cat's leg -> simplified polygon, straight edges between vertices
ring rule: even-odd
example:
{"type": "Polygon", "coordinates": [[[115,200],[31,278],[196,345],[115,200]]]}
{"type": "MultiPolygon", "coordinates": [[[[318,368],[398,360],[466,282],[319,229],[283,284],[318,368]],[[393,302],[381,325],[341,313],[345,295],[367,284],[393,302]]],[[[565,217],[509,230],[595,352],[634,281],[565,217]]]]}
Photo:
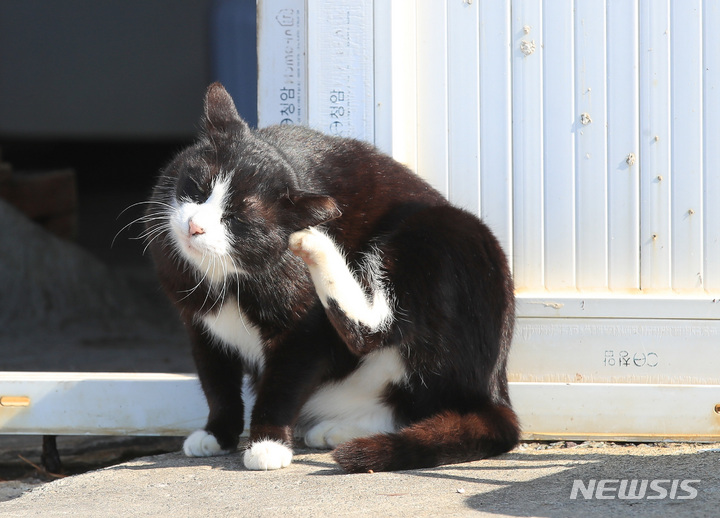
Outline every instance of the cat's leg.
{"type": "Polygon", "coordinates": [[[252,413],[249,443],[244,455],[244,464],[250,470],[269,470],[283,468],[291,463],[294,428],[303,406],[331,367],[329,359],[344,354],[349,355],[324,315],[322,307],[318,304],[296,330],[286,334],[281,341],[275,344],[267,358],[264,371],[258,384],[256,398],[252,413]],[[329,347],[337,349],[333,352],[329,351],[329,347]]]}
{"type": "Polygon", "coordinates": [[[243,372],[243,365],[238,356],[212,343],[208,335],[200,325],[188,325],[193,348],[193,354],[199,377],[210,411],[205,429],[194,431],[185,441],[182,449],[187,456],[210,456],[227,454],[236,450],[240,435],[244,428],[244,419],[242,394],[243,372]]]}
{"type": "Polygon", "coordinates": [[[365,354],[377,348],[382,341],[383,333],[392,325],[393,315],[391,296],[383,280],[379,255],[375,253],[366,254],[361,265],[364,283],[352,272],[342,252],[329,236],[314,228],[310,228],[291,234],[289,242],[290,250],[304,260],[308,267],[317,293],[332,323],[351,351],[360,355],[365,354]]]}

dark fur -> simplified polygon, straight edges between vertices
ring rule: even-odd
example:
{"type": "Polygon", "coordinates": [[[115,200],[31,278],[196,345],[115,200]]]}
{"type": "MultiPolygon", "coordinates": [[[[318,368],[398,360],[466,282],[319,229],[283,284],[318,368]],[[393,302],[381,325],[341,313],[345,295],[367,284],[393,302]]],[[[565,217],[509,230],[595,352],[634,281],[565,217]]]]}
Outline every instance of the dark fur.
{"type": "MultiPolygon", "coordinates": [[[[300,409],[314,390],[326,380],[342,378],[356,366],[360,357],[377,348],[399,346],[410,373],[407,385],[394,386],[385,394],[400,423],[407,425],[398,432],[349,441],[335,450],[334,457],[347,472],[411,469],[479,459],[509,451],[517,444],[519,430],[507,393],[506,360],[512,336],[514,313],[513,285],[506,258],[492,232],[476,217],[449,204],[439,193],[402,165],[363,142],[326,136],[301,126],[279,126],[253,131],[238,117],[230,97],[217,83],[208,89],[203,135],[164,170],[152,198],[160,203],[182,193],[202,197],[201,187],[220,171],[233,170],[232,190],[238,222],[229,222],[239,242],[236,252],[252,275],[228,280],[227,292],[239,296],[243,311],[262,332],[266,360],[264,372],[252,372],[258,393],[250,430],[251,441],[267,437],[291,444],[300,409]],[[290,233],[319,224],[344,250],[351,265],[356,265],[373,246],[381,251],[385,276],[394,294],[395,320],[388,331],[373,333],[353,323],[333,304],[326,310],[321,306],[304,263],[287,249],[290,233]],[[249,205],[242,203],[250,194],[255,202],[249,205]]],[[[192,338],[194,361],[211,410],[206,427],[226,450],[236,447],[243,426],[242,375],[247,369],[240,358],[213,344],[195,317],[215,310],[222,295],[205,283],[188,295],[197,282],[167,236],[162,235],[149,244],[163,288],[177,306],[192,338]]]]}

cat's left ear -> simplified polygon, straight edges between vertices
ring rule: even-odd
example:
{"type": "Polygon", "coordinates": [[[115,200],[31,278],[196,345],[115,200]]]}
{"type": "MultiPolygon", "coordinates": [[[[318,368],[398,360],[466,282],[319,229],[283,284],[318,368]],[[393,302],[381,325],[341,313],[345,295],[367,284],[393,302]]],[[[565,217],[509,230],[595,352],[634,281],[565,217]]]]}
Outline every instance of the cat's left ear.
{"type": "Polygon", "coordinates": [[[243,130],[248,128],[247,124],[240,116],[230,95],[220,83],[217,82],[210,85],[207,89],[204,104],[204,124],[207,131],[211,133],[216,133],[227,132],[232,129],[239,129],[243,130]]]}
{"type": "Polygon", "coordinates": [[[297,231],[324,223],[340,217],[342,214],[335,200],[331,197],[323,195],[310,193],[290,193],[283,197],[286,210],[287,224],[291,231],[297,231]]]}

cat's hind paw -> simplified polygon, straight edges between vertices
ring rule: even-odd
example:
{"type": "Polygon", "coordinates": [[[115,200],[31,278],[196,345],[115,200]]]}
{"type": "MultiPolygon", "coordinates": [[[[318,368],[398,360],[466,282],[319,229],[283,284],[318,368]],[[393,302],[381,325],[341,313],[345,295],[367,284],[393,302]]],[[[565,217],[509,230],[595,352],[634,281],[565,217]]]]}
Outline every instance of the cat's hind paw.
{"type": "Polygon", "coordinates": [[[183,445],[183,451],[187,457],[201,457],[223,455],[230,453],[230,452],[221,448],[216,438],[211,434],[204,430],[197,430],[187,437],[183,445]]]}
{"type": "Polygon", "coordinates": [[[291,464],[293,454],[291,449],[285,445],[277,441],[269,440],[262,440],[250,444],[244,454],[244,464],[247,469],[252,470],[260,470],[265,471],[278,469],[286,467],[291,464]]]}
{"type": "MultiPolygon", "coordinates": [[[[314,266],[321,262],[324,256],[324,250],[328,243],[329,238],[314,228],[309,228],[291,234],[289,238],[289,247],[292,252],[299,257],[309,266],[314,266]]],[[[332,248],[332,243],[329,244],[332,248]]]]}
{"type": "Polygon", "coordinates": [[[371,434],[370,430],[362,429],[357,426],[331,421],[324,421],[311,428],[306,434],[304,438],[306,445],[312,448],[323,449],[333,449],[341,444],[353,439],[371,434]]]}

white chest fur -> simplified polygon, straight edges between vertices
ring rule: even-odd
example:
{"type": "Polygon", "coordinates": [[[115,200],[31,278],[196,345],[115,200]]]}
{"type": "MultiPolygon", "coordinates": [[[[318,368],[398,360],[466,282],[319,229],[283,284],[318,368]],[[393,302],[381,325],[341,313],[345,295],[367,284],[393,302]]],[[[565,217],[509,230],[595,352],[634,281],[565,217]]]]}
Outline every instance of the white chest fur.
{"type": "Polygon", "coordinates": [[[239,308],[235,299],[229,297],[217,313],[203,317],[202,322],[215,339],[223,346],[235,350],[249,364],[256,367],[261,371],[264,366],[264,359],[262,341],[258,329],[251,324],[239,308]]]}

